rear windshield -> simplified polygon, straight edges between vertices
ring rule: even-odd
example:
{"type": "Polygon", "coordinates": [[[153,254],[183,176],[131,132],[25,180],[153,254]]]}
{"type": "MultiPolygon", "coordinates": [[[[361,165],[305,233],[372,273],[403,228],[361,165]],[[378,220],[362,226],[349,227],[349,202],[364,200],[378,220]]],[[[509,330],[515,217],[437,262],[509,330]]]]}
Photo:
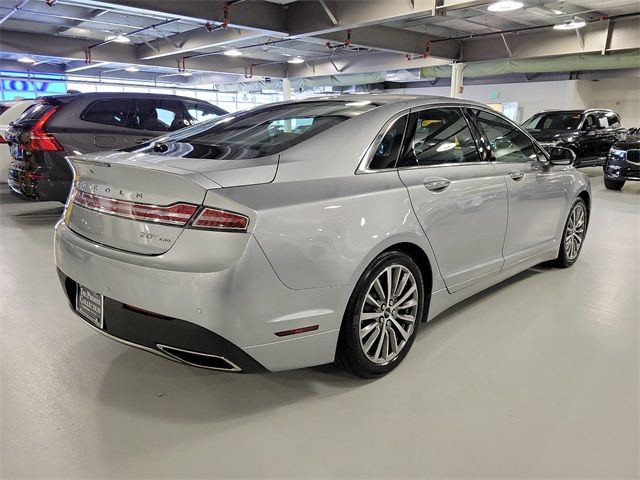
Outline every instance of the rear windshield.
{"type": "MultiPolygon", "coordinates": [[[[320,101],[269,106],[225,116],[220,119],[203,123],[157,139],[155,144],[162,143],[164,147],[160,152],[157,144],[152,153],[193,158],[224,159],[246,159],[273,155],[292,147],[342,122],[365,112],[378,105],[371,102],[320,101]]],[[[153,143],[142,148],[128,149],[132,151],[140,151],[151,150],[153,143]]]]}
{"type": "Polygon", "coordinates": [[[577,111],[575,112],[554,112],[540,113],[535,115],[525,122],[524,122],[522,126],[527,129],[534,130],[574,130],[578,128],[582,116],[582,112],[577,111]]]}

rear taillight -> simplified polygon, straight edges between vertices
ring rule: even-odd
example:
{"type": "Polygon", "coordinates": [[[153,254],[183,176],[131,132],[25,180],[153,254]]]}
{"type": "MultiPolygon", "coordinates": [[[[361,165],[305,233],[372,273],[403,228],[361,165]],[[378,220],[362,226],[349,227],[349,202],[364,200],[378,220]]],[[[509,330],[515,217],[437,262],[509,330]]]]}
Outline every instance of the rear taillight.
{"type": "Polygon", "coordinates": [[[45,131],[44,127],[47,121],[58,111],[59,107],[56,107],[51,109],[41,116],[33,126],[30,132],[30,142],[26,149],[33,151],[62,151],[65,149],[62,146],[51,133],[45,131]]]}
{"type": "MultiPolygon", "coordinates": [[[[186,227],[189,222],[200,207],[186,203],[177,203],[167,206],[162,206],[138,203],[104,197],[80,191],[75,190],[71,199],[72,203],[85,208],[107,214],[130,219],[161,224],[186,227]]],[[[242,214],[208,207],[203,207],[189,227],[190,228],[209,230],[234,231],[246,231],[249,223],[249,218],[242,214]]]]}
{"type": "Polygon", "coordinates": [[[6,144],[7,142],[5,138],[0,134],[0,144],[6,144]]]}
{"type": "Polygon", "coordinates": [[[192,225],[193,228],[204,229],[225,230],[242,231],[246,231],[249,222],[249,218],[241,214],[223,210],[207,207],[205,207],[198,215],[192,225]]]}
{"type": "Polygon", "coordinates": [[[191,204],[179,203],[167,206],[161,206],[124,201],[95,195],[84,192],[76,191],[73,196],[73,203],[88,209],[98,211],[103,213],[136,220],[180,226],[185,226],[199,207],[191,204]]]}

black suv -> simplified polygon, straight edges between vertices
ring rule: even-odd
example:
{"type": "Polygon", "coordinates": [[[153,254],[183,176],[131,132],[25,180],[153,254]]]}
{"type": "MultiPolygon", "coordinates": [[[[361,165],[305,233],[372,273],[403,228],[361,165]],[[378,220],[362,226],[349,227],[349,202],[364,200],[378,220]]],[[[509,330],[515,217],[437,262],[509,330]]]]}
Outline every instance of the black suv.
{"type": "Polygon", "coordinates": [[[144,143],[157,136],[228,113],[218,107],[204,101],[169,95],[151,94],[102,93],[94,93],[46,97],[42,99],[11,124],[6,134],[12,158],[8,176],[8,182],[12,192],[25,199],[66,201],[73,179],[73,172],[66,160],[66,156],[101,151],[121,149],[144,143]]]}
{"type": "Polygon", "coordinates": [[[624,185],[626,181],[640,181],[640,129],[629,129],[623,139],[614,144],[610,151],[604,167],[604,183],[606,188],[612,190],[620,190],[624,185]]]}
{"type": "Polygon", "coordinates": [[[546,149],[556,146],[566,147],[574,151],[576,158],[574,166],[578,167],[595,166],[603,166],[612,145],[618,141],[625,130],[621,126],[619,115],[611,110],[605,109],[590,109],[586,110],[558,110],[544,111],[536,114],[522,124],[525,129],[546,149]]]}

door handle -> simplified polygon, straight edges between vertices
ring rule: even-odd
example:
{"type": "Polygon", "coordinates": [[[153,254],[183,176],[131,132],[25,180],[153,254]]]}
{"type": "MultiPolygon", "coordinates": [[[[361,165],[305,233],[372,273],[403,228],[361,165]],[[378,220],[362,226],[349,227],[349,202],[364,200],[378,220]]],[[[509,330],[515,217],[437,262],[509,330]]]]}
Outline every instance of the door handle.
{"type": "Polygon", "coordinates": [[[138,144],[142,144],[147,142],[151,140],[150,138],[136,138],[138,139],[134,139],[134,143],[138,144]]]}
{"type": "Polygon", "coordinates": [[[443,178],[428,178],[423,180],[423,184],[428,190],[436,192],[445,190],[447,188],[451,185],[451,181],[443,178]]]}
{"type": "Polygon", "coordinates": [[[518,181],[524,178],[525,174],[523,171],[517,170],[516,171],[512,171],[508,174],[513,180],[518,181]]]}

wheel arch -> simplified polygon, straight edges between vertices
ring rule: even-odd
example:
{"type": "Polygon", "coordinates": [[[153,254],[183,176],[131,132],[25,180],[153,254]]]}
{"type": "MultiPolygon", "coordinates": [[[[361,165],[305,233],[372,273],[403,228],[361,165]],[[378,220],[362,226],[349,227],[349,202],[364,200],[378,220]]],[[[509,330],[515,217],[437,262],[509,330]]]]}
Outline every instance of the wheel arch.
{"type": "Polygon", "coordinates": [[[588,216],[590,216],[591,204],[591,197],[588,191],[587,190],[583,190],[578,193],[578,198],[580,198],[585,202],[587,209],[588,216]]]}
{"type": "Polygon", "coordinates": [[[406,254],[414,260],[418,266],[422,275],[425,291],[425,305],[422,322],[428,318],[428,314],[433,284],[433,277],[434,275],[433,266],[427,254],[421,247],[414,243],[408,242],[402,242],[391,245],[380,253],[381,254],[393,251],[401,252],[406,254]]]}

